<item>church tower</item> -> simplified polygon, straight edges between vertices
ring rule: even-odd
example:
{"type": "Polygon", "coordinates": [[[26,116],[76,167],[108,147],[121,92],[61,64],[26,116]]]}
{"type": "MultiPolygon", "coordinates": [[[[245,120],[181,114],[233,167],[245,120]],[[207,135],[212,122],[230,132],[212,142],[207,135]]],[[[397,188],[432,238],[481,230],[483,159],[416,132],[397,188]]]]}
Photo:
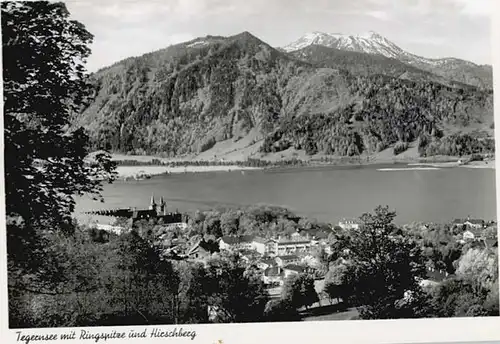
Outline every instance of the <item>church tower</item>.
{"type": "Polygon", "coordinates": [[[154,211],[158,210],[156,208],[157,206],[155,202],[154,195],[154,193],[151,198],[151,200],[149,208],[151,210],[156,210],[154,211]]]}
{"type": "Polygon", "coordinates": [[[166,213],[166,204],[163,198],[163,196],[160,198],[159,209],[160,214],[165,215],[166,213]]]}

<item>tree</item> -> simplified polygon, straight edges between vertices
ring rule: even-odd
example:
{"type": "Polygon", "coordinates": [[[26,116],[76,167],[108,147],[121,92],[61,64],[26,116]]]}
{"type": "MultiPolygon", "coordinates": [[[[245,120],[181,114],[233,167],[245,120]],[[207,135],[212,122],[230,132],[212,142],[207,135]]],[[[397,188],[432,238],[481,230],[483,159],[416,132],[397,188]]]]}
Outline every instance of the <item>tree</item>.
{"type": "Polygon", "coordinates": [[[210,287],[207,288],[208,292],[208,303],[216,313],[215,322],[229,323],[254,322],[263,321],[264,313],[264,309],[268,300],[268,294],[263,283],[258,276],[251,271],[246,271],[236,258],[232,259],[215,259],[209,262],[206,278],[210,287]]]}
{"type": "Polygon", "coordinates": [[[368,213],[361,216],[362,226],[357,230],[352,230],[348,250],[348,258],[354,262],[352,289],[354,302],[360,306],[360,317],[368,319],[384,319],[406,317],[420,317],[425,316],[427,303],[418,282],[425,277],[425,267],[420,248],[415,241],[399,234],[397,228],[393,223],[396,213],[391,211],[386,207],[378,206],[373,214],[368,213]]]}
{"type": "Polygon", "coordinates": [[[179,321],[185,323],[205,323],[209,322],[208,315],[208,310],[209,304],[208,299],[212,289],[213,281],[208,278],[207,272],[203,265],[199,264],[191,265],[180,263],[177,268],[181,279],[178,292],[179,297],[179,321]]]}
{"type": "Polygon", "coordinates": [[[351,295],[351,285],[354,272],[353,270],[354,266],[352,262],[343,259],[339,259],[330,265],[329,270],[325,277],[325,283],[324,292],[327,294],[331,301],[334,299],[341,299],[346,304],[348,303],[351,295]]]}
{"type": "MultiPolygon", "coordinates": [[[[41,327],[64,326],[79,326],[96,320],[97,315],[105,310],[102,300],[106,293],[99,289],[100,269],[110,257],[110,251],[105,249],[103,244],[96,244],[89,233],[77,229],[72,237],[68,237],[59,232],[45,233],[38,242],[44,248],[43,257],[44,261],[39,263],[35,273],[26,273],[25,269],[19,269],[18,260],[9,259],[9,326],[14,327],[41,327]]],[[[41,258],[40,253],[34,250],[35,258],[41,258]]]]}
{"type": "Polygon", "coordinates": [[[292,276],[286,280],[282,290],[282,299],[286,301],[291,305],[297,309],[301,307],[305,306],[306,308],[314,303],[319,301],[319,299],[314,286],[314,279],[310,276],[306,274],[300,274],[292,276]]]}
{"type": "Polygon", "coordinates": [[[489,289],[494,282],[498,279],[498,254],[497,250],[481,249],[469,249],[460,259],[458,262],[458,267],[456,272],[457,276],[469,281],[470,283],[478,288],[489,289]]]}
{"type": "MultiPolygon", "coordinates": [[[[9,266],[9,305],[12,310],[23,297],[58,297],[47,291],[47,285],[64,285],[65,291],[59,296],[61,301],[71,293],[67,290],[72,284],[77,294],[81,285],[66,283],[65,278],[72,278],[61,273],[57,268],[64,265],[65,246],[55,245],[52,230],[73,233],[76,226],[71,217],[75,202],[73,196],[87,193],[97,200],[102,189],[102,180],[115,178],[114,165],[106,152],[99,152],[89,157],[88,138],[82,128],[71,127],[71,119],[87,105],[93,91],[83,66],[90,52],[88,46],[93,39],[81,23],[71,20],[64,4],[45,1],[29,2],[6,1],[1,3],[2,38],[3,48],[5,179],[7,226],[7,243],[9,266]]],[[[92,276],[83,274],[80,278],[87,283],[93,283],[92,276]]],[[[33,310],[29,309],[20,317],[29,318],[33,310]]]]}
{"type": "Polygon", "coordinates": [[[240,215],[237,211],[231,210],[228,211],[223,213],[220,218],[220,224],[222,232],[224,235],[228,235],[237,234],[239,229],[239,221],[240,215]]]}
{"type": "Polygon", "coordinates": [[[500,301],[499,292],[498,277],[495,282],[491,285],[483,305],[486,310],[488,311],[488,315],[493,316],[499,316],[499,303],[500,301]]]}
{"type": "Polygon", "coordinates": [[[217,237],[221,237],[222,235],[220,216],[220,213],[216,212],[209,212],[203,223],[203,233],[215,235],[213,236],[217,237]]]}
{"type": "Polygon", "coordinates": [[[299,321],[301,318],[296,309],[288,300],[276,299],[274,300],[270,300],[266,305],[264,313],[265,320],[269,322],[299,321]]]}
{"type": "Polygon", "coordinates": [[[150,242],[140,237],[135,231],[119,236],[113,258],[108,263],[108,274],[102,273],[107,277],[105,285],[111,296],[110,304],[121,305],[117,312],[109,314],[108,324],[126,323],[132,325],[155,323],[173,323],[175,303],[174,296],[180,282],[178,277],[170,262],[161,259],[158,251],[151,246],[150,242]]]}
{"type": "Polygon", "coordinates": [[[6,212],[12,216],[21,216],[27,225],[51,224],[59,228],[65,223],[70,225],[74,202],[73,196],[88,193],[98,199],[102,178],[113,179],[113,165],[107,153],[99,153],[88,160],[88,138],[82,128],[71,128],[70,119],[88,104],[93,90],[83,65],[90,53],[88,46],[92,41],[92,36],[82,24],[69,18],[69,13],[63,3],[52,3],[47,1],[27,2],[8,1],[1,3],[3,56],[4,100],[4,116],[6,212]]]}

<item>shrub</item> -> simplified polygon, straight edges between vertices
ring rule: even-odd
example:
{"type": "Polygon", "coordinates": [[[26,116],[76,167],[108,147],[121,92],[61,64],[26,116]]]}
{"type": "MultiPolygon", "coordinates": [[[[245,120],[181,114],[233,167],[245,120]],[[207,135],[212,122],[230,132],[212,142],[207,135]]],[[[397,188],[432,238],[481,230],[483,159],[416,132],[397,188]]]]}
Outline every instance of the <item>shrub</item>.
{"type": "Polygon", "coordinates": [[[394,147],[393,152],[394,150],[394,155],[398,155],[407,150],[408,148],[408,143],[406,142],[397,142],[394,147]]]}

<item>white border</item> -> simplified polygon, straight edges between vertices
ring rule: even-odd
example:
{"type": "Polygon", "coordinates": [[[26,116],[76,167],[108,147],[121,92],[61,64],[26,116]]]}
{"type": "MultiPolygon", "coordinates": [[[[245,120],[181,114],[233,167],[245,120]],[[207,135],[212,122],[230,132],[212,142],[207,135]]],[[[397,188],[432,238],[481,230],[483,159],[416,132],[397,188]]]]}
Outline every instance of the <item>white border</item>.
{"type": "MultiPolygon", "coordinates": [[[[188,325],[148,326],[148,328],[159,327],[165,330],[176,328],[194,330],[198,333],[195,339],[183,338],[172,339],[168,338],[126,339],[119,342],[140,343],[175,341],[216,344],[220,339],[224,344],[235,343],[309,343],[322,342],[359,343],[396,343],[465,342],[492,341],[500,343],[500,317],[490,317],[488,318],[462,318],[440,319],[352,321],[328,321],[289,323],[238,324],[219,325],[215,324],[201,325],[188,325]]],[[[0,288],[0,343],[18,343],[16,330],[8,329],[7,277],[5,227],[5,198],[0,196],[0,288]]],[[[492,36],[493,65],[495,91],[500,85],[500,1],[490,0],[493,4],[492,36]]],[[[109,331],[116,330],[128,333],[130,329],[143,330],[147,326],[126,326],[122,327],[103,327],[85,328],[92,332],[109,331]]],[[[69,328],[58,328],[56,329],[38,329],[22,330],[23,334],[69,333],[69,328]]],[[[495,92],[495,123],[500,123],[500,92],[495,92]]],[[[0,184],[0,195],[4,195],[4,162],[2,153],[0,161],[0,171],[2,178],[0,184]]],[[[500,126],[495,125],[496,151],[500,152],[500,126]]],[[[72,341],[52,341],[52,343],[96,343],[91,340],[74,340],[72,341]]],[[[497,185],[500,180],[499,163],[497,159],[496,175],[497,185]]],[[[3,153],[3,130],[0,130],[0,148],[3,153]]],[[[119,340],[101,340],[97,343],[117,343],[119,340]]],[[[3,116],[0,116],[0,128],[3,128],[3,116]]],[[[500,213],[497,201],[497,219],[500,219],[500,213]]],[[[497,199],[500,200],[500,189],[497,187],[497,199]]],[[[3,114],[3,97],[1,97],[2,110],[3,114]]],[[[81,328],[75,328],[78,334],[81,328]]],[[[47,342],[30,342],[34,343],[49,343],[47,342]]],[[[3,87],[1,77],[0,82],[3,87]]]]}

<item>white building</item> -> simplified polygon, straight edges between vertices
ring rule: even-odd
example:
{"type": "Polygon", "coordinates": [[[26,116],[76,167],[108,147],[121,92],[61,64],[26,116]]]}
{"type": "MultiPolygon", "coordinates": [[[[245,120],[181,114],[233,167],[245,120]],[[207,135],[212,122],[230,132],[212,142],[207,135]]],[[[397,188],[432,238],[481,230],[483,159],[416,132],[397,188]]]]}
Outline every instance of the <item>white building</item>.
{"type": "Polygon", "coordinates": [[[253,244],[254,236],[250,235],[242,235],[240,236],[224,236],[219,239],[219,246],[220,250],[224,250],[231,251],[245,249],[253,249],[254,245],[253,244]]]}
{"type": "Polygon", "coordinates": [[[344,219],[340,221],[339,220],[338,226],[345,230],[359,229],[360,225],[360,222],[356,220],[350,219],[344,219]]]}
{"type": "Polygon", "coordinates": [[[288,278],[292,276],[301,274],[301,273],[305,272],[305,269],[299,265],[291,264],[284,267],[283,266],[284,278],[288,278]]]}
{"type": "Polygon", "coordinates": [[[252,249],[263,255],[265,254],[266,250],[266,240],[264,239],[259,237],[255,237],[252,241],[251,246],[252,244],[252,249]]]}
{"type": "Polygon", "coordinates": [[[266,252],[270,255],[289,255],[301,253],[308,253],[312,245],[311,240],[303,238],[289,239],[283,239],[279,238],[277,239],[271,239],[266,242],[266,252]]]}

